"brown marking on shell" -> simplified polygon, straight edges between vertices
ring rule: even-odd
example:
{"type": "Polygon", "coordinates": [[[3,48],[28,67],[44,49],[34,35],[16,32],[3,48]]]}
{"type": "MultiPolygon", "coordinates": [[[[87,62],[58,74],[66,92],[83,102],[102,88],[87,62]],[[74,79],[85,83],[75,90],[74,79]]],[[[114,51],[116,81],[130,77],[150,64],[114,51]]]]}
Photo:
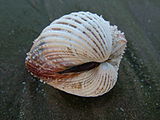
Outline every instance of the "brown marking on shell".
{"type": "Polygon", "coordinates": [[[32,62],[26,61],[26,67],[30,73],[31,72],[34,76],[38,77],[37,76],[41,79],[43,79],[46,83],[47,81],[47,83],[52,81],[53,83],[55,79],[56,84],[57,83],[58,79],[60,84],[61,83],[63,82],[61,81],[60,80],[65,79],[72,78],[80,74],[78,73],[67,73],[61,74],[57,72],[63,71],[65,70],[60,68],[48,66],[43,67],[35,64],[35,62],[32,62]]]}
{"type": "Polygon", "coordinates": [[[76,83],[73,83],[71,86],[72,89],[81,89],[82,87],[82,83],[80,82],[76,83]]]}

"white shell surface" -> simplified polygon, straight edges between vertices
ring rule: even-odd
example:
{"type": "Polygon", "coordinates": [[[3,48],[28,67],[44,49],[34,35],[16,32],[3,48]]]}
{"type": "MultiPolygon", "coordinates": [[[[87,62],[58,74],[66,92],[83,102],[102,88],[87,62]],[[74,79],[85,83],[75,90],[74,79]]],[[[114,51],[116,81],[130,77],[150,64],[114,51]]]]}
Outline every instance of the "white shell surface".
{"type": "Polygon", "coordinates": [[[89,97],[102,95],[112,89],[115,84],[117,80],[118,68],[127,42],[122,32],[118,31],[116,26],[111,26],[109,22],[104,20],[103,18],[95,14],[88,12],[75,12],[68,15],[63,16],[53,22],[43,30],[39,37],[35,40],[33,45],[30,51],[27,55],[26,61],[26,65],[29,71],[35,76],[46,82],[50,85],[65,92],[80,96],[84,96],[89,97]],[[60,74],[58,73],[60,72],[78,65],[81,65],[90,62],[96,62],[101,64],[92,69],[85,71],[75,72],[60,74]]]}

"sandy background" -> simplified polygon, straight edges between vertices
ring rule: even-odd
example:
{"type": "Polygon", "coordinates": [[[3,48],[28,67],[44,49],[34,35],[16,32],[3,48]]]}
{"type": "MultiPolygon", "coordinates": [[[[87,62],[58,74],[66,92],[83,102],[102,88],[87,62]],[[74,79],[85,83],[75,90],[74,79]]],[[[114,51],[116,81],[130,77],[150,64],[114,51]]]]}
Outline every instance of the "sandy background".
{"type": "Polygon", "coordinates": [[[160,117],[160,0],[0,0],[0,120],[158,120],[160,117]],[[39,81],[31,76],[25,69],[24,62],[26,55],[32,45],[32,41],[39,35],[43,28],[47,26],[51,21],[73,11],[89,11],[101,15],[112,24],[116,24],[125,34],[128,41],[128,46],[125,54],[120,66],[118,82],[114,88],[108,93],[100,97],[94,98],[83,98],[67,94],[55,89],[49,85],[43,84],[39,81]]]}

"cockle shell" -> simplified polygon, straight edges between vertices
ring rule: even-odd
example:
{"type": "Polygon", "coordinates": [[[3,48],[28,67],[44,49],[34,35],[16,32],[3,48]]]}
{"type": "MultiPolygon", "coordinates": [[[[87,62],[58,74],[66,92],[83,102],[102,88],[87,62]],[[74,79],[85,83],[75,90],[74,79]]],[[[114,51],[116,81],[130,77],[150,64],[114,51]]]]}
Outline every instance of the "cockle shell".
{"type": "Polygon", "coordinates": [[[125,38],[123,33],[117,29],[117,26],[112,26],[109,22],[104,20],[101,16],[88,12],[74,12],[70,14],[65,15],[58,19],[54,21],[48,26],[43,30],[39,37],[35,40],[33,45],[30,51],[27,55],[25,63],[27,68],[32,74],[53,87],[71,94],[82,96],[90,97],[102,95],[112,89],[115,84],[117,80],[118,68],[127,42],[125,38]]]}

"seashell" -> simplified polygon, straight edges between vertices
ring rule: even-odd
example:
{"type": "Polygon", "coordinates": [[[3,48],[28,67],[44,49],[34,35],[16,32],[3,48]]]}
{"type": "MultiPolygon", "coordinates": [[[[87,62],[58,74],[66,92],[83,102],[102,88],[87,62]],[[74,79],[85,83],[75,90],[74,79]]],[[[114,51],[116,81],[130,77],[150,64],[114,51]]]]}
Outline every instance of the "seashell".
{"type": "Polygon", "coordinates": [[[120,62],[127,42],[123,33],[117,29],[117,26],[112,26],[109,22],[104,20],[101,16],[88,12],[74,12],[70,14],[65,15],[58,19],[54,21],[42,31],[39,37],[35,40],[33,45],[30,51],[27,55],[25,63],[28,70],[30,72],[36,77],[40,78],[40,80],[45,82],[53,87],[66,92],[72,94],[79,96],[91,97],[98,96],[102,95],[112,89],[115,84],[117,80],[118,71],[120,62]]]}

